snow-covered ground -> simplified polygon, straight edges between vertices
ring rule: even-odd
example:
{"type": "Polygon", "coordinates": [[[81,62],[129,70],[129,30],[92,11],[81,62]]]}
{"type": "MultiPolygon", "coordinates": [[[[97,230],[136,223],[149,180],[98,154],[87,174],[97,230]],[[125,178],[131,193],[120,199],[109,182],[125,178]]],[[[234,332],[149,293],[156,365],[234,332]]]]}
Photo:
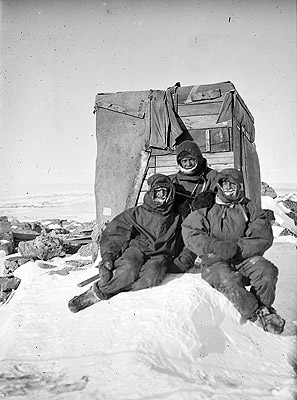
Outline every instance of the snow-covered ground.
{"type": "Polygon", "coordinates": [[[73,220],[81,222],[88,222],[96,219],[95,201],[93,185],[87,184],[51,185],[39,184],[33,185],[13,185],[5,187],[0,185],[0,215],[16,218],[23,222],[28,221],[33,221],[47,219],[62,219],[73,220]]]}
{"type": "MultiPolygon", "coordinates": [[[[293,363],[296,358],[296,336],[291,336],[297,317],[297,276],[296,239],[291,236],[277,237],[271,249],[267,250],[266,257],[279,267],[279,277],[275,309],[287,320],[286,331],[280,336],[267,333],[253,323],[242,323],[238,313],[226,298],[203,281],[199,273],[169,275],[161,286],[132,293],[122,293],[107,301],[100,302],[76,314],[72,314],[67,307],[68,300],[87,289],[77,287],[77,283],[94,275],[96,271],[94,267],[87,267],[64,275],[65,259],[59,258],[52,261],[57,266],[52,269],[41,268],[37,262],[28,262],[17,269],[14,274],[21,279],[21,284],[7,304],[0,306],[0,398],[38,400],[45,399],[150,400],[198,400],[202,399],[229,400],[249,400],[294,399],[295,377],[293,363]]],[[[77,259],[77,254],[66,259],[77,259]]]]}

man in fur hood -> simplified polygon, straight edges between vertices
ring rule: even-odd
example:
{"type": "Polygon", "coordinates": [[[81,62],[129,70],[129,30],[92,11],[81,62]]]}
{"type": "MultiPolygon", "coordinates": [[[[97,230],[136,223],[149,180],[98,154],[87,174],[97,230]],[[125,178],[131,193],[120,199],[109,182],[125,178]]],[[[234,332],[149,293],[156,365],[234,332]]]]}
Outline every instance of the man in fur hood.
{"type": "Polygon", "coordinates": [[[185,217],[192,211],[191,204],[196,195],[202,192],[215,189],[216,183],[217,172],[207,166],[207,161],[203,156],[197,144],[194,141],[186,140],[177,146],[176,151],[176,158],[179,170],[175,175],[169,175],[176,188],[175,208],[185,217]]]}
{"type": "Polygon", "coordinates": [[[221,171],[218,176],[217,193],[213,207],[209,209],[203,208],[192,213],[185,219],[182,225],[182,233],[185,245],[202,259],[202,277],[213,287],[224,294],[234,305],[244,318],[253,322],[258,321],[265,330],[277,334],[283,333],[285,322],[275,311],[272,307],[274,301],[278,272],[278,268],[262,256],[273,243],[273,235],[271,225],[264,212],[253,202],[245,197],[243,191],[243,177],[240,171],[230,168],[221,171]],[[252,286],[248,291],[245,286],[252,286]]]}
{"type": "Polygon", "coordinates": [[[143,204],[127,209],[115,217],[107,226],[103,232],[99,244],[102,260],[99,265],[99,280],[86,292],[70,300],[68,305],[71,312],[77,312],[101,300],[106,300],[121,292],[139,290],[159,285],[163,280],[168,268],[172,264],[183,248],[181,229],[182,218],[174,209],[175,188],[168,176],[156,174],[147,179],[149,188],[145,195],[143,204]]]}
{"type": "MultiPolygon", "coordinates": [[[[214,194],[213,190],[215,189],[217,172],[207,166],[207,161],[203,156],[198,145],[194,141],[186,140],[177,146],[176,151],[176,160],[180,171],[170,177],[176,188],[176,193],[174,206],[177,211],[181,214],[183,218],[187,217],[192,210],[199,208],[203,204],[209,203],[210,207],[213,204],[214,194]],[[195,206],[193,209],[193,201],[195,198],[195,206]]],[[[185,248],[172,266],[170,272],[184,272],[193,267],[197,255],[186,248],[185,248]]]]}

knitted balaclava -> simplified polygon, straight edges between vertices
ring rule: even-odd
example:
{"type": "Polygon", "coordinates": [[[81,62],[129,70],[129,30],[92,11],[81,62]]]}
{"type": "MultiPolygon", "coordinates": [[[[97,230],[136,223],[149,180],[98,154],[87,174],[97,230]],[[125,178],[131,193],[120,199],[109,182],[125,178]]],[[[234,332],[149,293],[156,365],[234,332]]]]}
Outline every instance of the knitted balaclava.
{"type": "Polygon", "coordinates": [[[243,176],[241,172],[239,170],[231,168],[227,168],[219,172],[217,180],[217,188],[218,190],[217,195],[219,199],[225,203],[232,202],[236,202],[240,200],[243,196],[244,192],[243,191],[243,176]],[[236,184],[237,188],[236,190],[236,194],[234,198],[230,199],[223,190],[223,182],[224,182],[227,181],[236,184]]]}
{"type": "Polygon", "coordinates": [[[187,175],[194,175],[198,173],[205,167],[206,161],[203,156],[198,146],[194,141],[186,140],[181,143],[176,149],[176,155],[177,163],[181,172],[187,175]],[[192,157],[196,160],[196,164],[193,168],[189,169],[186,169],[181,166],[180,162],[182,158],[187,157],[187,156],[191,156],[192,157]]]}
{"type": "Polygon", "coordinates": [[[148,178],[147,182],[149,187],[147,191],[144,196],[144,205],[151,210],[165,215],[172,211],[175,193],[175,188],[169,177],[161,174],[156,174],[148,178]],[[165,196],[164,201],[159,197],[159,193],[160,189],[165,189],[166,193],[166,198],[165,196]]]}

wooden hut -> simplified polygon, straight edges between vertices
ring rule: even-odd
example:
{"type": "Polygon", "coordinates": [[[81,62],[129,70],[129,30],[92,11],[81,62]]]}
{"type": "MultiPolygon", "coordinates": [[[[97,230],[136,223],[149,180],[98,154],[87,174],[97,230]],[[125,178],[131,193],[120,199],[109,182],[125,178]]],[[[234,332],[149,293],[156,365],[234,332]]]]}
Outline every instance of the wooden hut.
{"type": "Polygon", "coordinates": [[[210,167],[219,170],[230,166],[243,171],[245,195],[260,205],[261,197],[261,184],[259,163],[255,145],[255,132],[253,116],[232,83],[228,82],[181,87],[179,83],[165,90],[153,90],[107,93],[98,93],[95,100],[97,151],[95,183],[96,215],[99,224],[111,219],[124,209],[141,203],[147,187],[147,178],[154,173],[172,174],[177,171],[175,147],[184,140],[191,139],[198,144],[210,167]]]}

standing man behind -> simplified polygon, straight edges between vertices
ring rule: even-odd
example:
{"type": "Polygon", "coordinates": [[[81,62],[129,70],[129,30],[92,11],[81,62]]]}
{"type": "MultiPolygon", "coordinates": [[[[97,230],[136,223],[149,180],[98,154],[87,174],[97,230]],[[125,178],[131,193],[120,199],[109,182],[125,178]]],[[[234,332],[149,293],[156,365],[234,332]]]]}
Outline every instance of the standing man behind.
{"type": "Polygon", "coordinates": [[[207,166],[207,161],[203,156],[199,147],[194,141],[186,140],[176,147],[176,160],[180,171],[175,174],[170,176],[171,180],[174,184],[176,188],[176,192],[175,207],[182,216],[185,217],[192,211],[191,204],[194,198],[199,194],[206,191],[211,191],[215,190],[216,184],[217,171],[212,169],[207,166]]]}
{"type": "MultiPolygon", "coordinates": [[[[214,203],[217,172],[207,166],[207,161],[203,156],[199,147],[194,141],[186,140],[176,147],[176,158],[179,170],[176,174],[170,176],[171,181],[174,183],[176,191],[174,207],[177,212],[185,219],[193,210],[192,203],[195,198],[195,209],[202,207],[211,207],[214,203]]],[[[192,252],[189,249],[185,248],[171,267],[172,268],[176,265],[176,269],[168,272],[184,272],[193,267],[197,255],[192,252]],[[186,267],[187,269],[181,270],[186,267]]]]}

